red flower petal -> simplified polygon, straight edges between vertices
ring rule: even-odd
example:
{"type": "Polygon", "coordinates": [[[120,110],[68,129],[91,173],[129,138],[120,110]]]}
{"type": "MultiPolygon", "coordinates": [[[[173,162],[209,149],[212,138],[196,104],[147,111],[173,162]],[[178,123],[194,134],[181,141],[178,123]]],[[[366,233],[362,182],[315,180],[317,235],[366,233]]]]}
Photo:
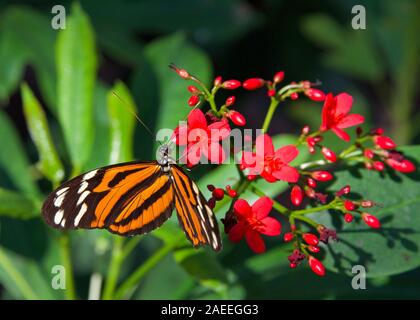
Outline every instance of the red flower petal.
{"type": "Polygon", "coordinates": [[[350,141],[350,137],[348,133],[347,133],[343,130],[336,127],[335,127],[331,129],[333,130],[332,131],[341,139],[347,142],[350,141]]]}
{"type": "Polygon", "coordinates": [[[207,127],[210,131],[210,139],[213,141],[219,141],[224,139],[228,137],[231,131],[229,124],[227,121],[220,121],[212,123],[207,127]]]}
{"type": "Polygon", "coordinates": [[[196,128],[207,129],[207,122],[204,113],[199,109],[195,109],[191,111],[188,116],[188,124],[191,129],[196,128]]]}
{"type": "Polygon", "coordinates": [[[287,163],[288,163],[295,159],[299,153],[298,149],[293,145],[288,145],[278,149],[275,153],[275,157],[278,157],[282,162],[287,163]]]}
{"type": "Polygon", "coordinates": [[[364,118],[362,115],[356,114],[351,114],[346,116],[337,124],[338,129],[339,128],[342,129],[358,125],[363,123],[365,119],[364,118]]]}
{"type": "Polygon", "coordinates": [[[246,240],[248,244],[248,245],[251,249],[253,251],[256,253],[263,253],[265,250],[265,245],[264,241],[259,233],[253,230],[248,229],[245,234],[246,240]]]}
{"type": "Polygon", "coordinates": [[[252,205],[252,211],[255,217],[260,220],[268,216],[271,210],[273,205],[273,201],[268,197],[265,196],[260,198],[252,205]]]}
{"type": "Polygon", "coordinates": [[[265,225],[258,231],[262,234],[269,236],[276,236],[280,234],[281,232],[281,226],[280,222],[275,219],[271,217],[266,217],[260,221],[265,225]]]}
{"type": "Polygon", "coordinates": [[[242,199],[237,199],[239,200],[235,201],[234,207],[234,211],[236,215],[240,218],[246,218],[252,215],[252,209],[248,202],[246,200],[242,199]]]}
{"type": "Polygon", "coordinates": [[[200,162],[201,157],[202,153],[202,149],[200,145],[198,144],[191,144],[189,145],[188,145],[186,150],[187,154],[187,162],[192,165],[195,165],[200,162]]]}
{"type": "Polygon", "coordinates": [[[229,239],[233,242],[237,242],[241,241],[244,236],[246,230],[245,225],[243,222],[239,221],[238,223],[233,226],[230,230],[228,234],[229,235],[229,239]]]}
{"type": "Polygon", "coordinates": [[[334,96],[330,93],[326,96],[322,111],[322,123],[320,129],[321,131],[325,131],[331,128],[331,120],[334,115],[335,100],[334,96]]]}
{"type": "Polygon", "coordinates": [[[345,115],[349,113],[352,107],[353,101],[353,97],[346,93],[341,93],[336,96],[336,115],[345,115]]]}
{"type": "Polygon", "coordinates": [[[299,173],[297,169],[290,166],[284,166],[279,169],[280,170],[274,171],[272,175],[279,180],[282,180],[288,182],[294,183],[298,181],[299,177],[299,173]]]}
{"type": "Polygon", "coordinates": [[[203,148],[203,152],[205,156],[209,159],[211,163],[218,164],[222,163],[225,159],[225,152],[221,145],[217,142],[210,142],[207,148],[203,148]]]}
{"type": "Polygon", "coordinates": [[[256,153],[259,155],[263,155],[261,154],[268,155],[273,155],[274,153],[274,148],[271,137],[269,135],[265,134],[261,135],[256,138],[256,153]],[[263,147],[263,151],[262,149],[263,147]]]}

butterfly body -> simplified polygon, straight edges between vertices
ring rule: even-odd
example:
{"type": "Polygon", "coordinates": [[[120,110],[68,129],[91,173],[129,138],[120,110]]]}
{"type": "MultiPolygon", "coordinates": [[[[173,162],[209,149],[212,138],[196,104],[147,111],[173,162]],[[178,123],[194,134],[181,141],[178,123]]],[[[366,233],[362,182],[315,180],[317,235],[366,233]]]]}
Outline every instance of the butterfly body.
{"type": "Polygon", "coordinates": [[[132,236],[147,233],[159,227],[170,218],[174,209],[176,209],[179,222],[187,237],[195,247],[202,245],[209,245],[216,251],[221,250],[221,240],[215,215],[197,186],[168,155],[167,149],[163,149],[162,155],[158,161],[141,162],[137,161],[107,166],[87,172],[68,181],[58,188],[47,197],[42,208],[42,213],[46,222],[54,228],[67,229],[88,228],[86,229],[102,228],[119,235],[126,236],[132,236]]]}

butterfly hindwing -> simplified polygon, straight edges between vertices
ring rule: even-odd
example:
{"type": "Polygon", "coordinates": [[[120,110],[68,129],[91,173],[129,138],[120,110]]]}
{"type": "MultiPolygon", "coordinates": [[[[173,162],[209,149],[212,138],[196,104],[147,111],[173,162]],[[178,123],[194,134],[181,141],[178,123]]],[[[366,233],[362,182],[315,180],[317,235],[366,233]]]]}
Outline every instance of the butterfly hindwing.
{"type": "Polygon", "coordinates": [[[74,178],[60,186],[57,190],[50,194],[43,206],[42,213],[47,223],[56,228],[64,229],[87,228],[106,228],[111,232],[123,235],[132,235],[148,232],[156,228],[169,218],[173,210],[173,189],[169,177],[161,172],[158,162],[130,162],[96,169],[74,178]]]}
{"type": "Polygon", "coordinates": [[[171,173],[174,184],[175,194],[175,205],[177,212],[179,221],[187,237],[195,247],[198,246],[207,244],[217,251],[221,250],[221,239],[216,218],[212,210],[208,205],[206,200],[193,180],[192,180],[183,172],[181,168],[176,165],[172,165],[171,169],[171,173]]]}

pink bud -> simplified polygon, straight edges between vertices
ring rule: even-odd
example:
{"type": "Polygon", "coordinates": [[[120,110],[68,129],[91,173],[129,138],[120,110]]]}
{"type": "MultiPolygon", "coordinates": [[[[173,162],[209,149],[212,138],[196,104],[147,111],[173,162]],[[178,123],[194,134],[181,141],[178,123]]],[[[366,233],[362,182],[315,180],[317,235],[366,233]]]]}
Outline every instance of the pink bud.
{"type": "Polygon", "coordinates": [[[274,76],[273,80],[276,84],[277,83],[281,82],[284,78],[284,74],[285,75],[284,71],[281,71],[277,72],[274,76]]]}
{"type": "Polygon", "coordinates": [[[322,91],[314,88],[310,88],[306,90],[305,93],[311,100],[319,102],[325,100],[325,93],[322,91]]]}
{"type": "Polygon", "coordinates": [[[337,158],[335,153],[331,150],[325,147],[322,147],[322,153],[325,159],[331,162],[336,162],[337,158]]]}
{"type": "Polygon", "coordinates": [[[374,216],[370,214],[366,213],[362,213],[362,217],[365,223],[370,227],[376,229],[381,227],[381,224],[379,220],[374,216]]]}
{"type": "Polygon", "coordinates": [[[231,90],[236,89],[241,86],[241,82],[237,80],[227,80],[222,83],[222,87],[225,89],[227,89],[231,90]]]}

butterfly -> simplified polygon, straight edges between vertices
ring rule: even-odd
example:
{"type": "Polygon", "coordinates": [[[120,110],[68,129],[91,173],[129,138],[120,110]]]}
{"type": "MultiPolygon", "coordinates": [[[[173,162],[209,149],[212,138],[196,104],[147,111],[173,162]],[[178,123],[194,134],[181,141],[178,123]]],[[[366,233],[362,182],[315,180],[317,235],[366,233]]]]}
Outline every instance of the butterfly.
{"type": "Polygon", "coordinates": [[[132,236],[147,233],[159,227],[170,218],[175,207],[179,222],[188,240],[196,247],[203,245],[208,245],[217,252],[222,249],[221,239],[216,218],[196,184],[169,155],[169,148],[166,144],[159,148],[160,156],[158,160],[145,162],[136,161],[112,165],[99,168],[80,175],[64,183],[49,195],[42,206],[42,214],[44,219],[50,226],[60,229],[72,229],[83,228],[87,229],[102,228],[122,236],[132,236]]]}

